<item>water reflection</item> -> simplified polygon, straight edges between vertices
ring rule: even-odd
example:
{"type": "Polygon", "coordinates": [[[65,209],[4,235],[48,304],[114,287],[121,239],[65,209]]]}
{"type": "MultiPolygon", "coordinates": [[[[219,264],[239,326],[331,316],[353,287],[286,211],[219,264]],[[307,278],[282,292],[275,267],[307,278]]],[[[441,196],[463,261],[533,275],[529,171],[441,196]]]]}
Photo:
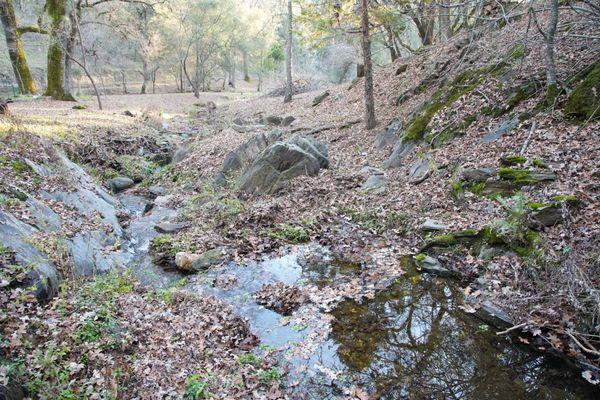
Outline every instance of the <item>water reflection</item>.
{"type": "Polygon", "coordinates": [[[488,330],[486,326],[473,319],[457,308],[461,290],[453,283],[435,279],[421,279],[413,272],[389,289],[361,304],[351,301],[344,301],[333,313],[335,317],[331,338],[337,345],[337,354],[352,376],[379,393],[382,399],[577,399],[598,398],[596,392],[580,378],[577,372],[569,370],[544,356],[530,353],[488,330]]]}

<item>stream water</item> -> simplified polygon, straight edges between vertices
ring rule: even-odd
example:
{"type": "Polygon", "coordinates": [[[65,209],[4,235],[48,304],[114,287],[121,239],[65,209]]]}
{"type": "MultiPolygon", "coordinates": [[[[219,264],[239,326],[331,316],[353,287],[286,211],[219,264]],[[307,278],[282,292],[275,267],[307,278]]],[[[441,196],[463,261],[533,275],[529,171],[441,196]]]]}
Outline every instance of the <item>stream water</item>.
{"type": "MultiPolygon", "coordinates": [[[[286,382],[295,397],[313,399],[328,399],[340,395],[355,383],[385,399],[597,399],[600,393],[582,379],[579,371],[570,368],[560,360],[538,353],[533,353],[509,337],[496,335],[494,329],[459,309],[462,291],[456,282],[418,273],[407,264],[408,272],[387,289],[362,302],[345,300],[328,313],[334,317],[329,337],[312,348],[308,357],[282,357],[282,362],[291,366],[286,382]]],[[[283,282],[287,284],[303,285],[309,282],[320,288],[337,285],[361,273],[361,266],[333,261],[316,268],[301,267],[295,252],[283,256],[240,265],[233,263],[213,269],[191,280],[185,289],[201,295],[212,295],[230,304],[237,314],[247,319],[263,345],[279,349],[285,354],[310,340],[314,327],[282,323],[282,316],[255,303],[251,296],[265,283],[283,282]],[[213,285],[217,278],[227,278],[228,285],[213,285]]],[[[129,197],[123,203],[136,213],[127,230],[132,239],[126,248],[142,280],[152,285],[163,285],[178,278],[176,273],[163,271],[152,264],[148,251],[154,225],[160,220],[174,218],[174,210],[157,207],[145,215],[139,201],[129,197]]]]}

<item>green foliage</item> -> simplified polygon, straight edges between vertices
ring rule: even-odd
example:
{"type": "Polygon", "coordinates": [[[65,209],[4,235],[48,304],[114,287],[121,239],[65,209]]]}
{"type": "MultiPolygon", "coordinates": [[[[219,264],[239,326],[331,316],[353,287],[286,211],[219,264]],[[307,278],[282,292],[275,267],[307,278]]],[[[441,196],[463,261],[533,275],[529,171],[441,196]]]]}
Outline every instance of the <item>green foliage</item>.
{"type": "Polygon", "coordinates": [[[339,207],[339,212],[351,218],[351,221],[377,234],[383,234],[392,229],[398,230],[404,234],[409,230],[410,221],[406,215],[395,211],[385,212],[379,212],[375,210],[360,210],[344,207],[339,207]]]}
{"type": "Polygon", "coordinates": [[[269,369],[259,372],[259,380],[263,383],[267,384],[276,381],[280,381],[282,377],[282,376],[280,372],[277,368],[273,367],[269,369]]]}
{"type": "Polygon", "coordinates": [[[525,57],[526,53],[526,48],[524,44],[520,43],[518,43],[511,47],[510,51],[509,49],[508,57],[515,60],[523,59],[525,57]]]}
{"type": "Polygon", "coordinates": [[[280,239],[288,241],[294,243],[304,243],[309,241],[310,237],[306,231],[302,226],[298,226],[289,224],[283,224],[276,230],[271,232],[271,236],[280,239]]]}
{"type": "Polygon", "coordinates": [[[414,260],[418,263],[422,263],[425,259],[426,258],[426,254],[420,253],[414,256],[414,260]]]}
{"type": "Polygon", "coordinates": [[[195,400],[206,399],[210,394],[208,390],[209,384],[204,380],[200,374],[193,374],[186,379],[185,384],[185,389],[187,396],[188,400],[195,400]]]}
{"type": "Polygon", "coordinates": [[[238,356],[237,361],[239,364],[244,365],[259,365],[262,363],[262,359],[258,357],[251,353],[245,353],[245,354],[238,356]]]}

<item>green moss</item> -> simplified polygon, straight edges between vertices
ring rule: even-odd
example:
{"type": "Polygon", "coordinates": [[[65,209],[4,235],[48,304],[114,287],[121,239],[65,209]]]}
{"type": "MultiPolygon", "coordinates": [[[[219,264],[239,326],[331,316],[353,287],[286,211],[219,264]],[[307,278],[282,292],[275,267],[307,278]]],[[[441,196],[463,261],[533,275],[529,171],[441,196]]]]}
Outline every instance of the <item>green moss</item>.
{"type": "Polygon", "coordinates": [[[479,195],[483,195],[485,191],[486,187],[486,186],[485,182],[480,182],[478,183],[471,183],[467,186],[467,190],[474,194],[479,195]]]}
{"type": "Polygon", "coordinates": [[[477,117],[473,115],[471,116],[467,116],[464,120],[457,124],[450,124],[444,128],[441,132],[433,131],[429,132],[424,138],[425,141],[430,144],[433,148],[437,148],[457,137],[464,135],[465,131],[472,123],[476,121],[477,117]]]}
{"type": "Polygon", "coordinates": [[[424,253],[420,253],[414,256],[414,260],[418,263],[422,263],[425,260],[426,256],[424,253]]]}
{"type": "Polygon", "coordinates": [[[551,198],[555,201],[558,202],[575,203],[579,203],[579,199],[574,195],[558,195],[551,198]]]}
{"type": "Polygon", "coordinates": [[[505,244],[505,240],[504,236],[495,229],[489,226],[487,226],[480,231],[480,236],[483,241],[489,245],[496,246],[505,244]]]}
{"type": "Polygon", "coordinates": [[[309,241],[310,237],[306,231],[303,227],[287,224],[282,224],[278,230],[271,232],[271,236],[280,239],[288,241],[294,243],[305,243],[309,241]]]}
{"type": "Polygon", "coordinates": [[[523,59],[525,57],[526,53],[526,48],[524,44],[520,43],[515,45],[510,49],[508,54],[508,58],[515,60],[523,59]]]}
{"type": "Polygon", "coordinates": [[[537,180],[533,178],[531,171],[519,169],[515,169],[506,167],[504,168],[500,168],[498,174],[500,179],[514,182],[518,184],[527,185],[537,183],[537,180]]]}
{"type": "Polygon", "coordinates": [[[451,184],[451,193],[452,197],[456,200],[461,199],[464,195],[464,191],[463,187],[461,183],[457,181],[453,181],[451,184]]]}
{"type": "Polygon", "coordinates": [[[512,166],[526,163],[527,162],[527,158],[523,156],[517,155],[510,155],[508,156],[502,157],[500,161],[501,165],[510,166],[512,166]]]}
{"type": "Polygon", "coordinates": [[[539,168],[545,169],[549,169],[549,167],[542,161],[538,159],[533,159],[532,161],[533,165],[539,168]]]}
{"type": "Polygon", "coordinates": [[[19,160],[14,160],[11,164],[13,171],[18,175],[30,170],[29,166],[25,163],[19,160]]]}
{"type": "Polygon", "coordinates": [[[527,204],[529,208],[530,208],[535,211],[535,210],[539,210],[553,205],[550,203],[532,202],[528,202],[527,204]]]}
{"type": "Polygon", "coordinates": [[[591,70],[579,84],[575,88],[570,94],[565,105],[565,114],[575,119],[584,121],[591,119],[596,119],[600,118],[600,61],[598,61],[591,70]]]}

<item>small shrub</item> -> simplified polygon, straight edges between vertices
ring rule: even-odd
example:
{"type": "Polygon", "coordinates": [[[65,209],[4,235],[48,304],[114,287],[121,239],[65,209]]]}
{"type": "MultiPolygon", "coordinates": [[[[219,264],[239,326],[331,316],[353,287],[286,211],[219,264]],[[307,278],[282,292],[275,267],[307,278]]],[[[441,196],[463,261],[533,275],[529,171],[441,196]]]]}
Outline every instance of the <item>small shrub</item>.
{"type": "Polygon", "coordinates": [[[276,381],[280,381],[282,376],[280,372],[277,368],[273,367],[269,369],[261,371],[259,374],[259,380],[263,383],[265,384],[270,383],[276,381]]]}
{"type": "Polygon", "coordinates": [[[209,396],[208,387],[208,383],[202,379],[202,377],[198,374],[193,374],[186,379],[185,384],[185,389],[187,396],[188,400],[196,400],[205,399],[209,396]]]}
{"type": "Polygon", "coordinates": [[[309,241],[310,239],[309,235],[303,227],[289,224],[282,224],[279,229],[271,233],[271,236],[280,239],[288,241],[294,243],[304,243],[309,241]]]}

